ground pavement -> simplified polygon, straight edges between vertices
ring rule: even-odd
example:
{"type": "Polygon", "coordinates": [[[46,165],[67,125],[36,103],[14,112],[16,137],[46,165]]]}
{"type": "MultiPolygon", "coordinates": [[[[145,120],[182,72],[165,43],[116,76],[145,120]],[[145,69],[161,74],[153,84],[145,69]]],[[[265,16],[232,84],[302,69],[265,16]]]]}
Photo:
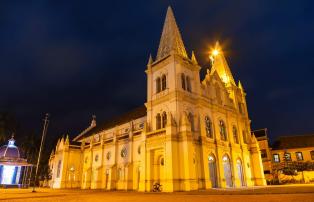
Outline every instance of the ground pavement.
{"type": "Polygon", "coordinates": [[[247,188],[235,189],[214,189],[203,191],[182,192],[168,193],[145,193],[114,191],[110,192],[101,190],[74,190],[64,189],[60,190],[56,189],[37,189],[37,193],[32,193],[30,189],[0,189],[0,201],[21,202],[33,201],[48,202],[50,201],[55,202],[77,202],[81,201],[86,202],[98,202],[102,201],[113,202],[122,202],[126,201],[135,202],[176,202],[180,201],[207,202],[220,202],[224,201],[239,202],[287,202],[314,202],[314,184],[312,185],[299,185],[277,186],[247,188]]]}

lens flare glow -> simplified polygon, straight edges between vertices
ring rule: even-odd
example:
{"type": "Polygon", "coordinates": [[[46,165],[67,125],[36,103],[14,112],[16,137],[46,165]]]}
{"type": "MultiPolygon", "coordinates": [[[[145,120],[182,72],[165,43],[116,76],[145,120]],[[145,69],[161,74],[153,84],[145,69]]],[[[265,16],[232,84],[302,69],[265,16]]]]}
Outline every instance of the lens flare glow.
{"type": "Polygon", "coordinates": [[[219,50],[215,49],[212,51],[212,55],[215,56],[217,56],[219,54],[219,50]]]}

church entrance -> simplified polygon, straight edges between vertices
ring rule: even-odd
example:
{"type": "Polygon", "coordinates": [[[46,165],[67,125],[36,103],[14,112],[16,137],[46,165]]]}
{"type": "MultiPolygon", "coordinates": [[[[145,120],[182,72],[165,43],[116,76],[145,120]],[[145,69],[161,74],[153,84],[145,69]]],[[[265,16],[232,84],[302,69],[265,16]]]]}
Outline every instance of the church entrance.
{"type": "Polygon", "coordinates": [[[215,158],[214,156],[210,155],[208,158],[208,162],[209,174],[212,188],[217,188],[218,186],[217,174],[217,170],[215,158]]]}
{"type": "Polygon", "coordinates": [[[165,163],[164,154],[164,150],[162,149],[156,149],[151,151],[151,183],[150,187],[152,191],[153,190],[156,188],[153,188],[157,186],[161,188],[164,182],[165,176],[164,178],[165,173],[164,168],[165,170],[165,163]]]}
{"type": "Polygon", "coordinates": [[[139,190],[140,178],[140,172],[141,168],[139,167],[138,166],[137,179],[137,188],[135,189],[139,190]]]}
{"type": "Polygon", "coordinates": [[[242,164],[240,159],[238,159],[237,162],[237,167],[236,165],[237,169],[238,175],[240,182],[241,186],[245,186],[245,182],[244,177],[242,164]]]}
{"type": "Polygon", "coordinates": [[[109,169],[106,169],[105,182],[105,189],[107,190],[109,187],[108,182],[109,184],[109,169]]]}
{"type": "Polygon", "coordinates": [[[231,187],[233,186],[232,179],[232,173],[231,169],[230,160],[228,156],[226,154],[223,158],[223,161],[224,175],[226,183],[226,187],[231,187]]]}

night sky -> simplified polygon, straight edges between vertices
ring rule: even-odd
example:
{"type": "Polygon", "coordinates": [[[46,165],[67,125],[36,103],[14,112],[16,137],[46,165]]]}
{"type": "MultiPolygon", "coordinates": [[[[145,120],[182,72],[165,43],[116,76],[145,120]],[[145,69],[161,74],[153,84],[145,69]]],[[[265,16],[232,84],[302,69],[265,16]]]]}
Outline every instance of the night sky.
{"type": "Polygon", "coordinates": [[[218,39],[222,45],[232,72],[236,80],[240,79],[246,91],[250,117],[252,121],[252,129],[268,127],[271,139],[281,135],[314,133],[314,55],[314,1],[269,0],[259,1],[184,0],[172,1],[159,0],[155,1],[140,0],[136,1],[55,1],[12,1],[0,1],[0,109],[14,114],[24,130],[33,130],[40,134],[44,113],[48,112],[52,115],[47,136],[58,137],[68,133],[73,137],[90,124],[91,116],[95,114],[99,123],[139,106],[143,105],[146,99],[146,76],[144,72],[150,52],[155,59],[166,11],[168,4],[172,7],[186,47],[189,53],[194,50],[197,58],[202,67],[208,67],[209,63],[207,55],[210,48],[218,39]]]}

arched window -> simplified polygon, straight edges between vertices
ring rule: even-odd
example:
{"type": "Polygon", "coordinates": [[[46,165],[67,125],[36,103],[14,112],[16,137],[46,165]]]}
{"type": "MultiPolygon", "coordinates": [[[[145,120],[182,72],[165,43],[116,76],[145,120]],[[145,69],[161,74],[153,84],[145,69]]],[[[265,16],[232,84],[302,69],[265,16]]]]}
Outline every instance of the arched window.
{"type": "Polygon", "coordinates": [[[188,120],[190,121],[191,127],[191,131],[194,131],[194,118],[192,113],[189,113],[188,116],[188,120]]]}
{"type": "Polygon", "coordinates": [[[232,129],[233,133],[233,136],[234,142],[238,144],[239,143],[238,136],[237,128],[234,126],[233,127],[233,131],[232,129]]]}
{"type": "Polygon", "coordinates": [[[160,129],[161,127],[161,115],[158,113],[156,117],[156,129],[160,129]]]}
{"type": "Polygon", "coordinates": [[[243,129],[242,133],[243,137],[243,142],[247,144],[247,135],[245,131],[243,129]]]}
{"type": "Polygon", "coordinates": [[[156,80],[156,93],[159,93],[161,90],[161,80],[159,76],[156,80]]]}
{"type": "Polygon", "coordinates": [[[181,81],[182,89],[186,90],[186,84],[185,75],[183,72],[181,75],[181,81]]]}
{"type": "Polygon", "coordinates": [[[187,91],[191,92],[191,84],[190,77],[188,76],[186,77],[187,91]]]}
{"type": "Polygon", "coordinates": [[[162,166],[164,166],[164,159],[165,158],[161,157],[160,164],[162,166]]]}
{"type": "Polygon", "coordinates": [[[221,119],[219,122],[219,126],[220,130],[221,140],[227,141],[227,133],[225,124],[221,119]]]}
{"type": "Polygon", "coordinates": [[[165,128],[167,123],[167,116],[166,112],[163,112],[162,117],[162,128],[165,128]]]}
{"type": "Polygon", "coordinates": [[[58,161],[57,170],[57,176],[55,177],[59,178],[60,177],[61,169],[61,162],[62,164],[61,160],[58,161]]]}
{"type": "Polygon", "coordinates": [[[207,116],[205,116],[205,120],[206,132],[206,136],[210,138],[213,138],[212,123],[209,117],[207,116]]]}
{"type": "Polygon", "coordinates": [[[166,90],[167,84],[166,75],[162,75],[162,80],[161,78],[162,83],[161,81],[162,85],[162,91],[166,90]]]}

